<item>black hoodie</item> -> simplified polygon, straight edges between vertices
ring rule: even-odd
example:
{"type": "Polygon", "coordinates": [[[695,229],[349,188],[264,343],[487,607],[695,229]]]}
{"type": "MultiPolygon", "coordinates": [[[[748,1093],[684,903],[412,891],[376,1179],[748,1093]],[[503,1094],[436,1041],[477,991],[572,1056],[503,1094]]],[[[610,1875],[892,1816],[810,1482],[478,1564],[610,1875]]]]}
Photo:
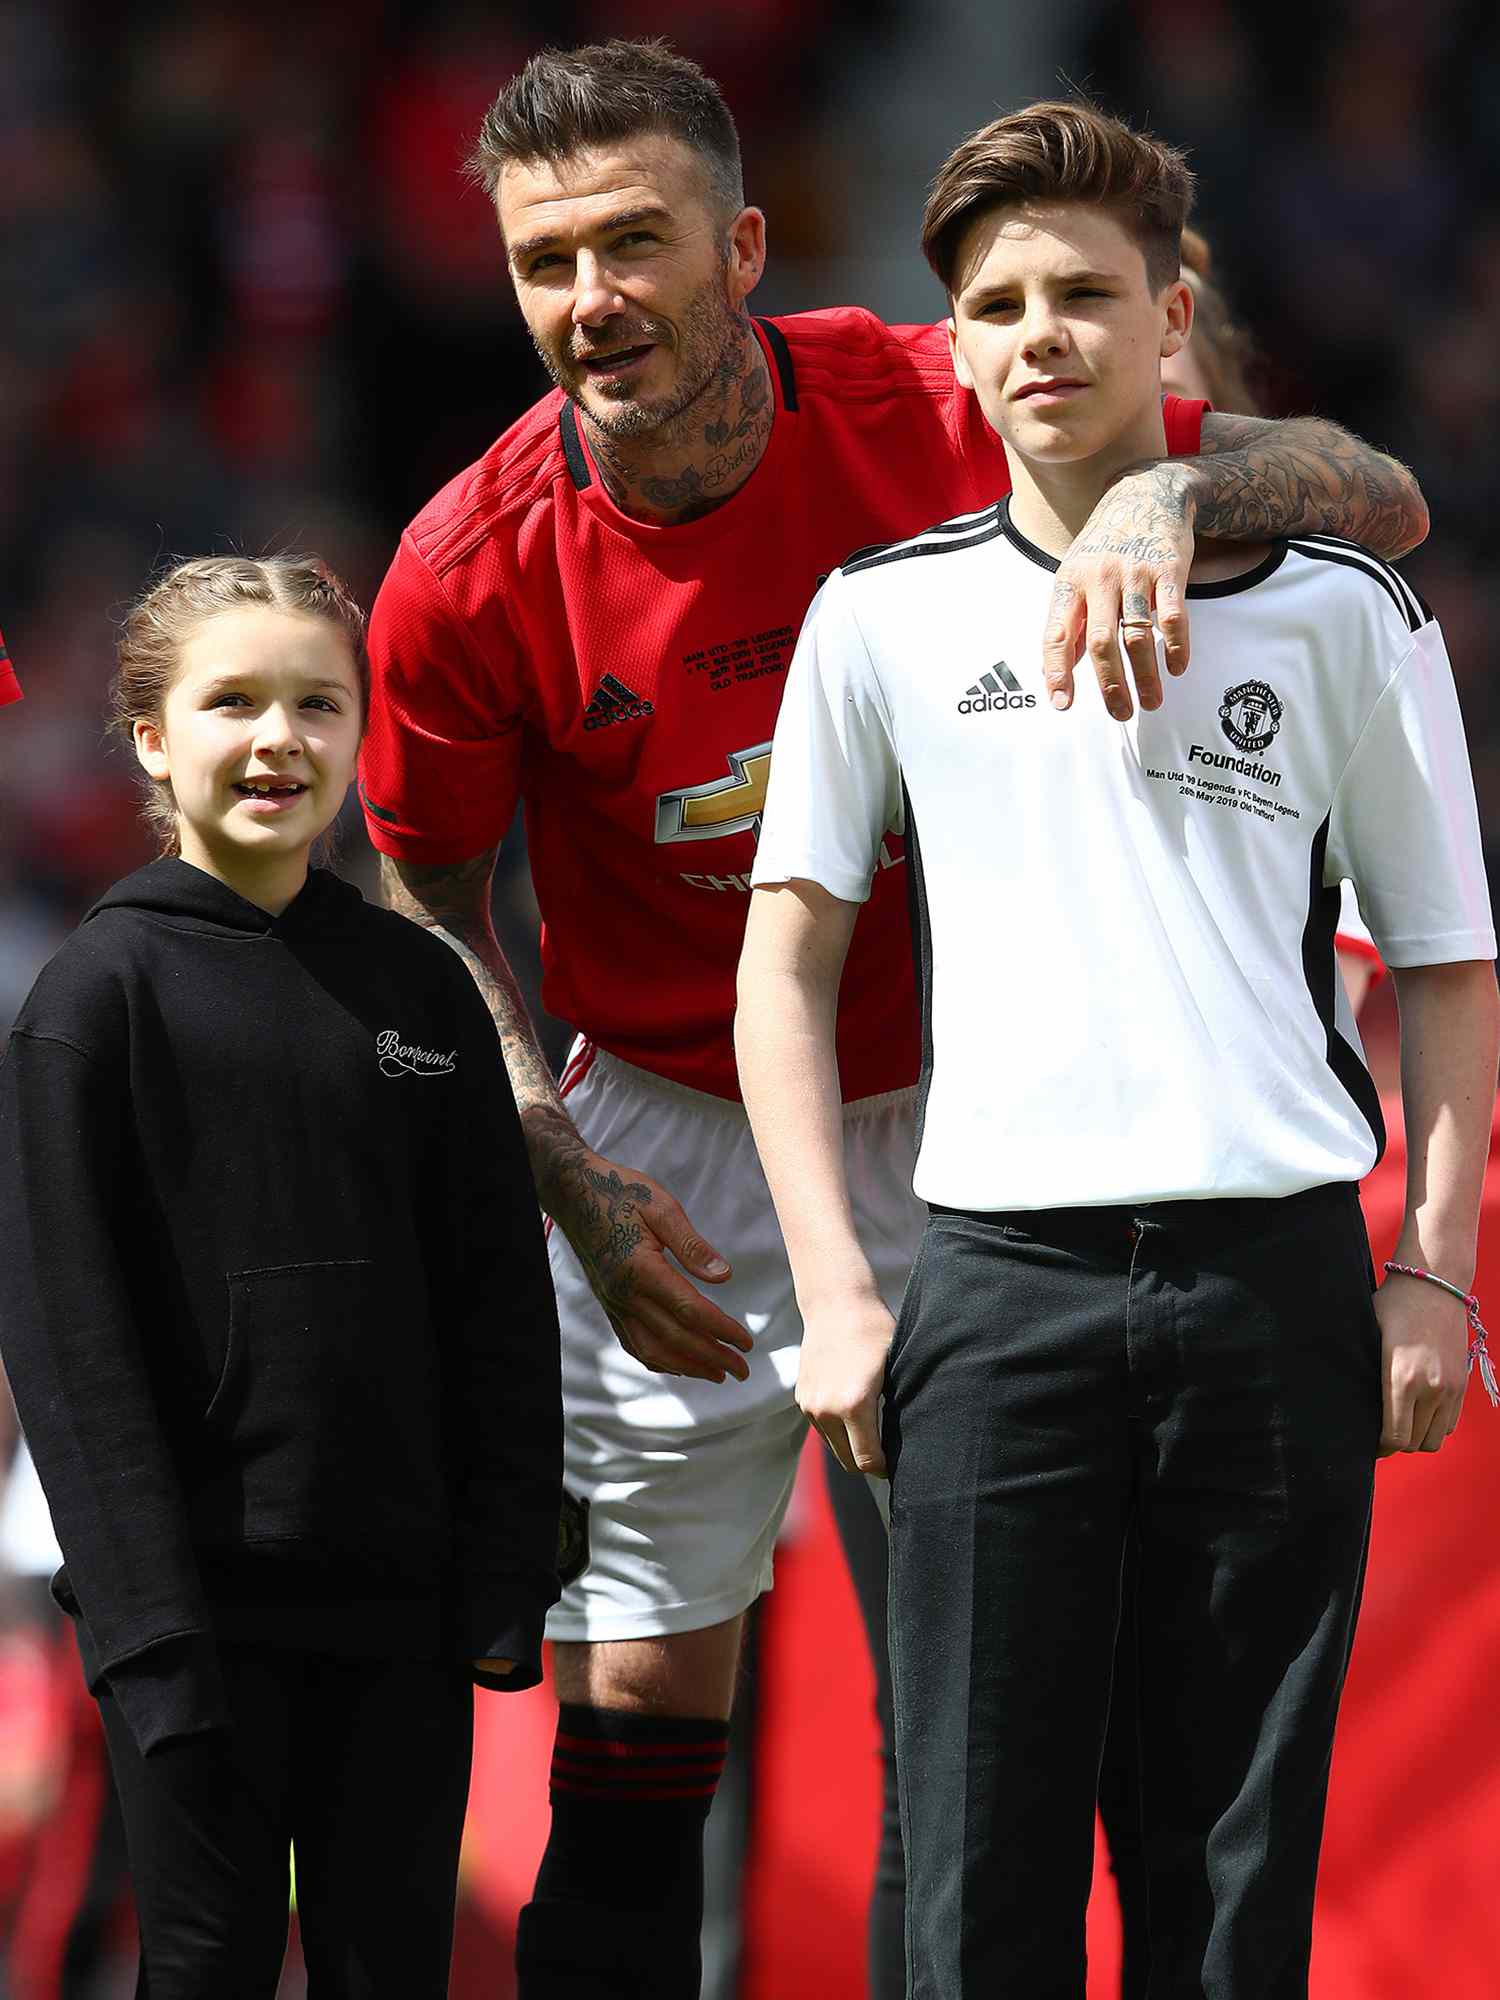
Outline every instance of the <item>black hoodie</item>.
{"type": "Polygon", "coordinates": [[[186,862],[169,858],[133,874],[104,896],[36,982],[0,1064],[0,1345],[66,1560],[55,1593],[76,1614],[90,1685],[109,1684],[144,1748],[226,1721],[216,1642],[230,1636],[371,1656],[517,1659],[507,1689],[536,1684],[544,1610],[554,1600],[562,1438],[557,1321],[536,1199],[494,1027],[469,976],[446,946],[321,869],[277,918],[186,862]]]}

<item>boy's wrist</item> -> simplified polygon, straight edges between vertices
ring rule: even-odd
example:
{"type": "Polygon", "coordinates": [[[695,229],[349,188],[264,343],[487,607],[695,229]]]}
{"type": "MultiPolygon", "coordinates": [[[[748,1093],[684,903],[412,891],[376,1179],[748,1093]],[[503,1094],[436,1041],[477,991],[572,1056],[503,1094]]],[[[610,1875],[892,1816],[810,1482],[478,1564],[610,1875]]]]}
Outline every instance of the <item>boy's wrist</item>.
{"type": "Polygon", "coordinates": [[[796,1288],[798,1308],[804,1322],[882,1303],[880,1290],[866,1264],[863,1269],[838,1271],[821,1268],[812,1282],[796,1288]]]}
{"type": "Polygon", "coordinates": [[[1395,1264],[1405,1264],[1421,1271],[1425,1271],[1468,1294],[1473,1292],[1477,1258],[1473,1238],[1466,1242],[1461,1235],[1446,1236],[1430,1231],[1404,1230],[1389,1260],[1395,1264]]]}

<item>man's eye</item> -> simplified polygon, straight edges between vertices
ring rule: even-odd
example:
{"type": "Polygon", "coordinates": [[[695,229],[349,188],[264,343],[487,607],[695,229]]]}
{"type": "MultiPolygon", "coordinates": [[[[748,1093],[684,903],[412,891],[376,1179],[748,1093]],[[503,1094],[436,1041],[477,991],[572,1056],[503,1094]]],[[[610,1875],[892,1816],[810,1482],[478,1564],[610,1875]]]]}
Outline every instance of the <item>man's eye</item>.
{"type": "Polygon", "coordinates": [[[628,232],[617,238],[615,248],[635,247],[644,244],[654,243],[657,239],[653,232],[641,230],[628,232]]]}
{"type": "Polygon", "coordinates": [[[561,260],[555,253],[544,253],[531,260],[527,266],[527,277],[534,277],[543,273],[548,269],[559,265],[561,260]]]}
{"type": "Polygon", "coordinates": [[[1108,292],[1098,288],[1092,288],[1080,287],[1073,290],[1070,296],[1076,299],[1105,299],[1111,296],[1108,292]]]}

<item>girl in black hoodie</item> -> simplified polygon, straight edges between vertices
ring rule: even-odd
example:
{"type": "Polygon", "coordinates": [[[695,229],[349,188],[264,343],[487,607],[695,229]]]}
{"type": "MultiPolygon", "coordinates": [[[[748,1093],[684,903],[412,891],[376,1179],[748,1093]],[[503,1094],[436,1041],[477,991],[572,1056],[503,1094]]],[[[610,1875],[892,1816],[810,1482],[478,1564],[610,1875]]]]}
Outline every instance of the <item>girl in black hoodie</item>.
{"type": "Polygon", "coordinates": [[[448,948],[308,860],[351,782],[367,693],[362,614],[315,563],[214,558],[179,565],[134,608],[122,635],[114,707],[148,778],[165,857],[115,885],[39,977],[0,1064],[0,1344],[66,1560],[53,1589],[71,1615],[103,1718],[124,1809],[142,1933],[141,1993],[161,2000],[272,1996],[286,1938],[288,1845],[296,1846],[302,1936],[314,1993],[413,2000],[446,1992],[458,1850],[468,1782],[473,1683],[521,1689],[539,1681],[542,1616],[555,1597],[561,1430],[557,1325],[537,1206],[496,1032],[469,976],[448,948]]]}

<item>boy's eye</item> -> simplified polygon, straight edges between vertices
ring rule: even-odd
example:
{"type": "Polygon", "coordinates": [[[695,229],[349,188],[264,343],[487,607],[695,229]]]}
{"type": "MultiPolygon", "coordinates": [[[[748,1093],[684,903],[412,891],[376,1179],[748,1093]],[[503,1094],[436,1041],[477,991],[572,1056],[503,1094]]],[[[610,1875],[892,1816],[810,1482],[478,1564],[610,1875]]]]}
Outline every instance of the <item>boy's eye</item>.
{"type": "Polygon", "coordinates": [[[342,712],[339,704],[335,699],[324,696],[316,695],[305,698],[301,705],[305,708],[312,707],[333,714],[337,714],[342,712]]]}
{"type": "Polygon", "coordinates": [[[228,707],[234,705],[248,705],[247,698],[241,694],[234,692],[224,692],[213,697],[208,706],[215,709],[228,707]]]}

